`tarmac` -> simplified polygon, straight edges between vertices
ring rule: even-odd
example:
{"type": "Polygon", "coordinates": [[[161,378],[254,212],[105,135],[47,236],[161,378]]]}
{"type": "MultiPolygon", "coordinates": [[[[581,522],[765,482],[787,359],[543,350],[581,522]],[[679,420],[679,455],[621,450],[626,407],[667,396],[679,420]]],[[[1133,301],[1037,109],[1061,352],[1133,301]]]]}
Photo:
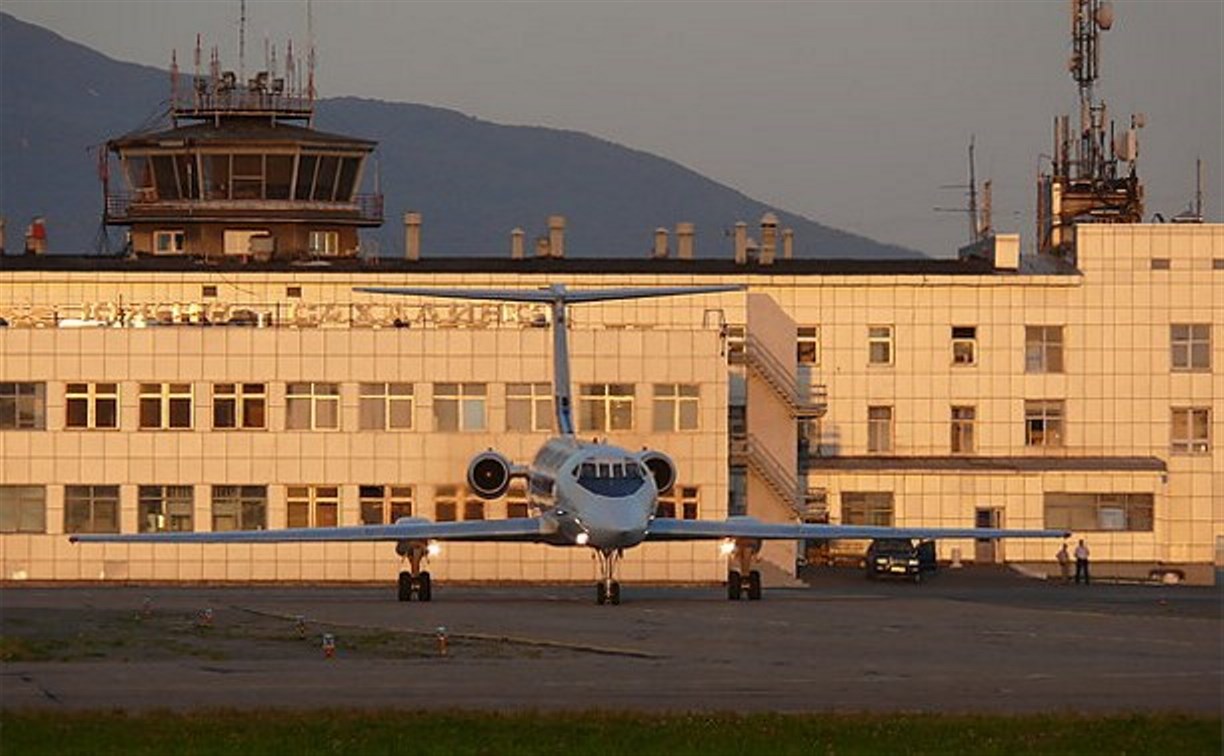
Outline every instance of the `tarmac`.
{"type": "Polygon", "coordinates": [[[723,586],[623,586],[620,606],[597,606],[590,585],[490,586],[436,584],[432,603],[398,603],[394,586],[4,586],[0,592],[0,651],[16,638],[43,651],[0,664],[0,708],[149,709],[316,707],[513,710],[763,711],[1100,712],[1174,711],[1220,715],[1224,673],[1220,587],[1141,585],[1062,585],[1025,578],[1003,569],[943,570],[920,585],[865,580],[858,570],[820,568],[808,570],[809,588],[767,590],[763,601],[728,602],[723,586]],[[330,657],[322,650],[324,632],[335,640],[330,657]],[[445,655],[437,636],[445,628],[445,655]]]}

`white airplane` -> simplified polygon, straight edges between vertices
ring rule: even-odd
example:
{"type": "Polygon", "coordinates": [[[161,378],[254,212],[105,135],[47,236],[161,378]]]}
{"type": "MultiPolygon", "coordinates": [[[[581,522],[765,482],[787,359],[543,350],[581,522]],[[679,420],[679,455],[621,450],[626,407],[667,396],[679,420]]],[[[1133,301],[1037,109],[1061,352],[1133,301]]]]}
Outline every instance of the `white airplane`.
{"type": "Polygon", "coordinates": [[[498,520],[435,522],[423,517],[406,517],[388,525],[181,533],[71,535],[71,542],[248,543],[342,541],[392,541],[410,568],[399,573],[398,600],[432,600],[431,574],[421,569],[424,558],[438,553],[437,541],[526,542],[592,549],[598,559],[597,603],[621,603],[616,569],[625,549],[647,542],[705,540],[723,540],[722,552],[737,563],[728,573],[728,598],[738,600],[743,593],[753,600],[761,598],[761,575],[751,567],[762,540],[844,539],[1031,538],[1065,538],[1064,531],[1036,530],[907,528],[762,522],[746,515],[720,520],[687,520],[655,517],[659,495],[668,493],[677,478],[673,460],[658,450],[630,451],[610,444],[580,441],[575,434],[568,351],[567,312],[570,304],[739,291],[743,286],[709,286],[674,288],[630,288],[571,291],[558,284],[539,290],[467,290],[420,288],[356,288],[366,293],[549,304],[553,318],[553,396],[557,435],[546,442],[529,465],[516,464],[492,449],[478,454],[469,464],[467,478],[471,491],[485,500],[504,496],[513,478],[524,478],[535,517],[498,520]]]}

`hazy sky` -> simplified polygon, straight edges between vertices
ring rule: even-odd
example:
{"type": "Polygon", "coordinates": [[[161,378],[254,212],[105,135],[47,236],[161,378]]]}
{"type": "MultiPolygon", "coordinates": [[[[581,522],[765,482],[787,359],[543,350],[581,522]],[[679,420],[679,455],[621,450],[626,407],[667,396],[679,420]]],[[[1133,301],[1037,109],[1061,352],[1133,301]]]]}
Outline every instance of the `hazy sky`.
{"type": "MultiPolygon", "coordinates": [[[[755,197],[828,224],[941,256],[952,255],[968,234],[963,216],[934,212],[936,206],[964,206],[960,190],[939,187],[965,181],[967,144],[976,134],[979,178],[994,179],[997,229],[1021,232],[1026,248],[1032,243],[1034,183],[1041,154],[1050,152],[1052,118],[1075,108],[1076,89],[1065,65],[1070,47],[1069,0],[926,1],[564,0],[447,0],[435,2],[376,0],[315,0],[313,10],[321,96],[359,96],[453,108],[486,120],[579,130],[669,158],[755,197]]],[[[1195,157],[1203,157],[1209,219],[1224,220],[1224,3],[1217,0],[1116,0],[1114,28],[1102,35],[1102,74],[1097,90],[1123,126],[1134,110],[1147,114],[1138,169],[1147,186],[1147,212],[1170,216],[1186,208],[1193,197],[1195,157]]],[[[227,65],[237,68],[239,0],[0,0],[0,8],[120,59],[165,67],[173,47],[188,69],[196,33],[220,47],[227,65]]],[[[305,0],[247,0],[247,70],[262,63],[264,38],[301,45],[307,36],[305,0]]]]}

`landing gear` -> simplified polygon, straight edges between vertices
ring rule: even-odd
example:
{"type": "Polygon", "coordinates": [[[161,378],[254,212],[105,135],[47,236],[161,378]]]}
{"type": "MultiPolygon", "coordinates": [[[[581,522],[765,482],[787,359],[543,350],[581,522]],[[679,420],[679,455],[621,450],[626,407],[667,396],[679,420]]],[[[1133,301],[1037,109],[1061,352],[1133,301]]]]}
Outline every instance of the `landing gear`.
{"type": "Polygon", "coordinates": [[[426,542],[420,541],[405,541],[397,544],[397,552],[403,557],[408,560],[410,569],[402,571],[398,575],[397,596],[398,600],[402,602],[411,601],[414,595],[421,602],[431,601],[432,595],[432,585],[430,572],[421,570],[422,562],[428,552],[428,546],[426,542]]]}
{"type": "Polygon", "coordinates": [[[761,542],[755,539],[737,539],[728,554],[731,563],[727,580],[727,600],[738,601],[745,593],[749,601],[759,601],[762,597],[762,586],[760,572],[752,568],[752,564],[757,560],[761,542]]]}
{"type": "Polygon", "coordinates": [[[431,601],[432,595],[431,575],[426,571],[414,576],[410,571],[400,571],[398,582],[398,600],[402,602],[411,601],[414,594],[419,601],[426,602],[431,601]]]}
{"type": "Polygon", "coordinates": [[[761,600],[762,590],[760,571],[752,570],[746,573],[731,569],[728,573],[727,583],[728,599],[732,601],[739,601],[744,594],[751,601],[761,600]]]}
{"type": "Polygon", "coordinates": [[[602,605],[606,604],[619,605],[620,601],[620,585],[615,579],[615,569],[623,553],[620,549],[602,549],[597,552],[600,568],[600,579],[597,584],[596,598],[597,604],[602,605]]]}

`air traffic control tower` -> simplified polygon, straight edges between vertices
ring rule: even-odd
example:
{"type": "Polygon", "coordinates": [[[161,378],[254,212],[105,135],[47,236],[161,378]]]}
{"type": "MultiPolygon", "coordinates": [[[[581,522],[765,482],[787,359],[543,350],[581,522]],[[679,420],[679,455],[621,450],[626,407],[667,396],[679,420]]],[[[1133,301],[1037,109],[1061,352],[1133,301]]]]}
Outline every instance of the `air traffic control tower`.
{"type": "Polygon", "coordinates": [[[276,76],[275,64],[251,78],[222,70],[215,49],[205,74],[199,71],[200,52],[197,44],[196,71],[187,87],[181,86],[176,63],[171,65],[170,129],[133,132],[108,142],[102,179],[105,196],[104,224],[129,227],[128,249],[133,255],[186,256],[208,259],[283,260],[324,257],[354,257],[360,252],[359,228],[382,225],[384,199],[380,193],[359,193],[367,161],[376,146],[375,142],[314,130],[314,76],[300,86],[290,50],[283,76],[276,76]],[[121,188],[110,178],[117,162],[121,188]]]}

